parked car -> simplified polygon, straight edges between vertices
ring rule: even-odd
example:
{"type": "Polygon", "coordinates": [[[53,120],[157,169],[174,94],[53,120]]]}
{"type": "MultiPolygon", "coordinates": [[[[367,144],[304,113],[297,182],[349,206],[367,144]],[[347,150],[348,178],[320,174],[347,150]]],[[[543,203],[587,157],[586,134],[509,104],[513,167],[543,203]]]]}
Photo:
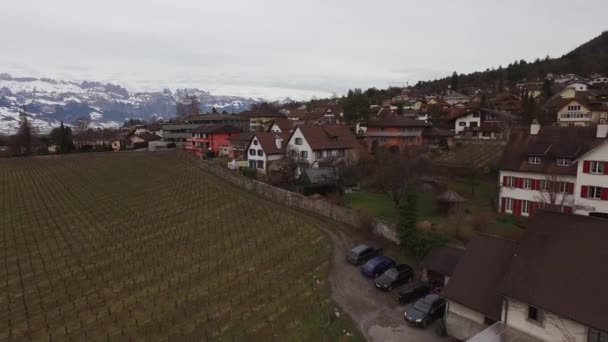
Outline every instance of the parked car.
{"type": "Polygon", "coordinates": [[[396,265],[395,261],[385,256],[377,256],[364,263],[361,267],[361,271],[364,276],[371,278],[375,278],[382,274],[387,270],[395,266],[396,265]]]}
{"type": "Polygon", "coordinates": [[[380,247],[377,249],[363,244],[355,247],[348,252],[346,256],[348,262],[355,265],[359,265],[365,262],[374,257],[382,255],[383,251],[380,247]]]}
{"type": "Polygon", "coordinates": [[[433,285],[427,282],[416,282],[409,285],[405,288],[398,291],[398,303],[401,305],[405,305],[414,301],[430,293],[433,288],[433,285]]]}
{"type": "Polygon", "coordinates": [[[402,265],[398,265],[387,270],[381,275],[375,279],[375,284],[378,289],[385,290],[390,290],[397,286],[408,282],[413,278],[414,272],[412,268],[409,265],[403,264],[402,265]]]}
{"type": "Polygon", "coordinates": [[[406,321],[411,324],[425,327],[444,314],[446,304],[445,299],[441,298],[438,294],[429,294],[417,301],[412,305],[407,306],[404,315],[406,321]]]}

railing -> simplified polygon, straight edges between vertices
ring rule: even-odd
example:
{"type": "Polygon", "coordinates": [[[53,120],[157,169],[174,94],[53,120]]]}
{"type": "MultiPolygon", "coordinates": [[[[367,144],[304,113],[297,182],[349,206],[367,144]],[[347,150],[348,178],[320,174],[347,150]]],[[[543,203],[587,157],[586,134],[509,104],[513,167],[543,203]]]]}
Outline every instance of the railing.
{"type": "Polygon", "coordinates": [[[393,132],[369,132],[369,131],[365,134],[370,137],[415,137],[420,136],[422,135],[422,131],[415,131],[393,132]]]}
{"type": "Polygon", "coordinates": [[[575,112],[565,112],[567,113],[562,113],[560,116],[560,118],[565,119],[578,119],[587,118],[587,119],[591,117],[591,113],[575,112]]]}
{"type": "Polygon", "coordinates": [[[185,140],[189,142],[199,142],[208,143],[209,141],[209,139],[207,138],[186,138],[185,140]]]}

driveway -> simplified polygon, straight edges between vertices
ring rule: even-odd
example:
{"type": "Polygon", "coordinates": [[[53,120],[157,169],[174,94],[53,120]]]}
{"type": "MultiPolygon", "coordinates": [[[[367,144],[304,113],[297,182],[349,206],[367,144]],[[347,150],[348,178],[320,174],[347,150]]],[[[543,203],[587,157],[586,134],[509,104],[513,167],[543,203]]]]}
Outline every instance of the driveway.
{"type": "Polygon", "coordinates": [[[330,274],[330,281],[332,289],[332,297],[353,320],[358,324],[360,329],[368,340],[376,342],[385,341],[404,341],[421,342],[450,341],[450,339],[440,337],[435,333],[436,323],[425,329],[411,327],[404,321],[403,314],[404,308],[398,305],[396,301],[396,290],[389,292],[378,291],[371,280],[363,277],[360,273],[359,267],[348,264],[345,259],[345,252],[352,248],[356,243],[366,243],[370,245],[389,247],[389,243],[381,239],[367,238],[353,238],[350,233],[346,234],[339,229],[331,230],[325,230],[330,237],[334,247],[332,258],[332,268],[330,274]]]}

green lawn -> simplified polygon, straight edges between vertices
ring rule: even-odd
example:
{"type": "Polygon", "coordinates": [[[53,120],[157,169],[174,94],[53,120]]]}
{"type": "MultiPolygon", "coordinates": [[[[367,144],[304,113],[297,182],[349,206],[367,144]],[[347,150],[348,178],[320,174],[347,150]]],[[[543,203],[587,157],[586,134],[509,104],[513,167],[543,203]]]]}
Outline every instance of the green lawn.
{"type": "MultiPolygon", "coordinates": [[[[418,207],[418,219],[419,225],[427,227],[431,225],[434,230],[442,231],[462,241],[468,240],[473,233],[475,222],[482,220],[478,217],[484,216],[488,226],[484,232],[509,238],[516,238],[520,236],[522,231],[518,226],[520,219],[509,216],[499,216],[492,205],[492,201],[496,196],[496,189],[492,179],[478,181],[472,191],[471,184],[461,180],[452,180],[448,185],[449,189],[458,193],[464,197],[466,201],[462,206],[462,215],[449,217],[444,214],[439,213],[437,205],[435,192],[420,192],[418,207]]],[[[385,194],[362,191],[346,195],[346,202],[348,206],[389,223],[398,223],[398,213],[392,201],[385,194]]]]}

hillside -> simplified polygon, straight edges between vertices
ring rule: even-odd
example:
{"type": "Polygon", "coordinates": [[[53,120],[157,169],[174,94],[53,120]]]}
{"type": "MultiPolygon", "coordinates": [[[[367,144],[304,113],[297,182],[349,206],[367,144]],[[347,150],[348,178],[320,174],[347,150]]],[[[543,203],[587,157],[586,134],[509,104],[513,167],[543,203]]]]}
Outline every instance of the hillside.
{"type": "Polygon", "coordinates": [[[157,119],[168,119],[175,116],[177,102],[189,96],[198,97],[203,111],[209,111],[215,106],[219,111],[238,112],[246,110],[253,104],[260,102],[258,99],[213,95],[208,92],[197,89],[178,89],[174,91],[167,89],[155,92],[131,92],[119,85],[87,81],[79,82],[55,80],[46,78],[16,78],[6,74],[0,74],[0,133],[10,134],[15,132],[18,126],[19,111],[24,105],[32,124],[43,134],[58,126],[61,121],[70,123],[81,117],[87,117],[91,119],[93,127],[116,127],[129,118],[146,120],[157,119]]]}
{"type": "MultiPolygon", "coordinates": [[[[608,75],[608,31],[604,31],[602,34],[559,58],[546,58],[533,61],[518,60],[506,66],[502,66],[481,72],[476,72],[466,75],[460,74],[457,81],[457,88],[462,90],[467,88],[478,89],[494,89],[498,91],[502,88],[514,89],[516,83],[525,80],[531,81],[544,80],[548,73],[561,74],[573,73],[583,76],[587,76],[593,73],[608,75]]],[[[453,82],[451,75],[441,79],[430,81],[421,81],[414,87],[420,91],[435,92],[445,91],[453,82]]]]}

